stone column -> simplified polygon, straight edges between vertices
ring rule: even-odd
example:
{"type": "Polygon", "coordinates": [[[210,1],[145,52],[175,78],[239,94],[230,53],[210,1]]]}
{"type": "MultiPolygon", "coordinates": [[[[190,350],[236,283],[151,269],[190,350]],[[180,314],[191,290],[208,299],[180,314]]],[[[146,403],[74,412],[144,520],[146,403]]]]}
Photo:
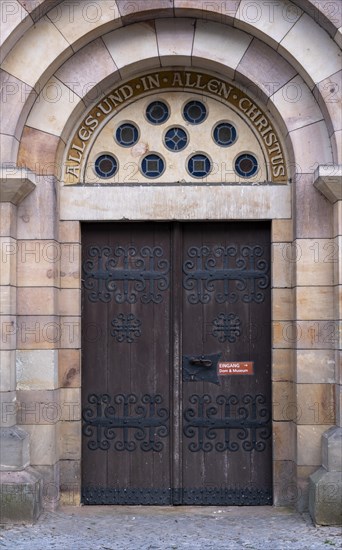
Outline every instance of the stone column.
{"type": "Polygon", "coordinates": [[[342,512],[341,508],[342,498],[342,406],[341,402],[342,366],[341,362],[342,336],[341,326],[342,312],[342,165],[336,166],[319,166],[315,173],[314,185],[333,205],[334,216],[333,239],[333,245],[330,250],[334,264],[334,306],[335,330],[333,334],[333,340],[335,344],[335,388],[336,410],[336,426],[332,427],[322,435],[322,466],[310,476],[309,503],[309,510],[315,523],[324,525],[335,524],[342,525],[342,512]]]}
{"type": "Polygon", "coordinates": [[[0,351],[0,363],[1,367],[0,384],[0,404],[1,408],[0,425],[0,497],[1,523],[33,522],[39,515],[41,510],[42,492],[41,476],[30,467],[29,434],[24,430],[16,425],[17,403],[16,398],[16,338],[17,334],[16,303],[17,235],[17,205],[35,189],[34,175],[26,170],[8,167],[0,169],[0,252],[1,258],[0,299],[0,324],[1,328],[0,351]]]}

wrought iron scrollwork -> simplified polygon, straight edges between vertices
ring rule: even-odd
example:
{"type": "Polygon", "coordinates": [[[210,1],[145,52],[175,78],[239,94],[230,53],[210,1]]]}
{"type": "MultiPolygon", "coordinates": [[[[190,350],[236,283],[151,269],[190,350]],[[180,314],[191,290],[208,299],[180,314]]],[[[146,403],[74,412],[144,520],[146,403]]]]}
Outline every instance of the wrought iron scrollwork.
{"type": "Polygon", "coordinates": [[[235,343],[237,338],[241,335],[241,322],[238,316],[232,313],[228,314],[220,313],[212,322],[213,329],[212,330],[211,335],[217,338],[220,343],[227,341],[231,343],[235,343]]]}
{"type": "Polygon", "coordinates": [[[91,246],[88,252],[89,257],[83,262],[83,286],[88,292],[88,299],[92,302],[109,302],[114,298],[115,302],[121,304],[125,302],[132,304],[137,302],[139,296],[142,303],[161,303],[163,299],[162,292],[169,288],[169,274],[170,268],[169,261],[163,257],[164,252],[161,246],[152,247],[144,246],[140,249],[133,246],[124,247],[120,246],[113,248],[107,246],[103,247],[91,246]]]}
{"type": "Polygon", "coordinates": [[[138,488],[122,487],[118,488],[104,487],[95,487],[89,486],[82,488],[82,502],[86,504],[101,505],[168,505],[172,504],[172,489],[170,488],[161,489],[147,488],[138,488]]]}
{"type": "Polygon", "coordinates": [[[85,407],[82,412],[83,426],[83,435],[90,438],[87,445],[90,450],[108,450],[113,442],[115,451],[136,451],[138,441],[142,451],[155,451],[159,452],[163,450],[164,445],[160,438],[168,437],[169,431],[168,423],[169,417],[169,410],[161,406],[163,402],[162,396],[158,394],[154,395],[144,394],[139,401],[137,395],[132,394],[117,394],[112,398],[107,394],[89,394],[88,399],[89,407],[85,407]]]}
{"type": "Polygon", "coordinates": [[[197,247],[193,246],[188,249],[187,254],[188,258],[183,265],[183,288],[188,291],[188,300],[190,304],[209,303],[213,295],[217,303],[236,303],[240,297],[243,302],[254,302],[259,303],[264,301],[265,297],[263,290],[269,286],[269,264],[263,256],[265,250],[261,245],[248,246],[250,245],[240,246],[231,245],[226,247],[220,246],[215,246],[211,248],[207,246],[197,247]]]}
{"type": "Polygon", "coordinates": [[[137,337],[141,337],[141,321],[132,314],[128,314],[127,316],[122,313],[120,313],[117,317],[113,319],[111,323],[112,327],[111,332],[111,336],[113,336],[117,342],[121,343],[124,342],[129,343],[133,343],[137,337]]]}
{"type": "Polygon", "coordinates": [[[183,489],[183,499],[182,503],[186,505],[198,505],[235,506],[245,506],[268,505],[272,504],[272,488],[242,487],[244,488],[217,487],[205,488],[199,488],[183,489]]]}
{"type": "Polygon", "coordinates": [[[272,504],[272,488],[260,488],[251,486],[238,488],[222,487],[170,488],[157,488],[103,487],[87,486],[82,488],[82,502],[86,504],[101,505],[168,505],[172,504],[177,505],[211,505],[222,506],[227,505],[234,506],[249,505],[253,506],[260,505],[268,505],[272,504]]]}
{"type": "Polygon", "coordinates": [[[193,452],[203,451],[208,452],[215,450],[219,452],[229,451],[234,452],[240,450],[240,444],[244,451],[264,451],[266,447],[266,441],[271,435],[271,415],[269,407],[264,407],[266,400],[262,393],[254,396],[247,394],[240,399],[235,395],[219,395],[214,405],[211,397],[207,394],[201,395],[193,394],[189,399],[191,406],[185,409],[183,432],[186,438],[194,439],[188,446],[189,450],[193,452]]]}

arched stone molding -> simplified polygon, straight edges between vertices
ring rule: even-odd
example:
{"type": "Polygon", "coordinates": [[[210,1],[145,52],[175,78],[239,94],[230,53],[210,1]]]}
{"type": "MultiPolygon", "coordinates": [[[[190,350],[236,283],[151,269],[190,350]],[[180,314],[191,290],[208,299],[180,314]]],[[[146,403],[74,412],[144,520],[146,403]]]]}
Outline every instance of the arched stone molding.
{"type": "MultiPolygon", "coordinates": [[[[178,1],[174,4],[166,0],[158,11],[157,16],[163,18],[173,14],[173,6],[176,17],[200,13],[199,25],[195,32],[201,42],[200,34],[212,33],[213,29],[210,22],[211,16],[227,23],[242,27],[244,31],[261,38],[264,42],[261,47],[268,43],[279,50],[283,57],[295,65],[302,77],[311,88],[316,84],[317,97],[324,102],[329,102],[332,106],[336,101],[329,101],[325,80],[336,74],[339,70],[340,61],[338,48],[323,29],[305,13],[299,12],[297,7],[285,2],[277,3],[276,9],[286,13],[292,13],[291,17],[279,16],[273,20],[270,30],[269,20],[271,16],[269,8],[253,16],[249,13],[250,5],[240,2],[238,11],[236,2],[227,3],[225,10],[233,10],[223,14],[214,3],[209,3],[203,19],[203,12],[195,7],[193,2],[178,1]],[[302,47],[302,36],[310,36],[310,48],[306,49],[302,47]],[[322,51],[326,57],[321,59],[322,51]]],[[[25,102],[33,87],[38,94],[55,70],[77,50],[90,41],[116,27],[130,24],[134,21],[156,16],[155,7],[152,2],[119,2],[111,14],[101,12],[101,20],[93,15],[87,18],[81,17],[86,5],[83,1],[82,6],[76,4],[71,18],[70,7],[59,5],[52,10],[22,37],[4,61],[3,69],[25,85],[25,102]],[[35,51],[33,60],[29,44],[41,41],[45,47],[35,51]],[[44,38],[49,35],[48,47],[44,38]],[[94,23],[89,22],[90,17],[94,17],[94,23]],[[25,59],[28,54],[30,59],[25,59]]],[[[15,155],[17,148],[17,139],[15,135],[7,133],[4,137],[3,150],[9,155],[15,155]]],[[[334,126],[335,117],[330,109],[325,109],[324,115],[328,117],[327,124],[338,132],[342,128],[334,126]]],[[[254,40],[247,52],[253,56],[253,49],[260,48],[260,44],[254,40]]],[[[341,134],[331,136],[337,150],[341,134]]],[[[157,37],[153,39],[159,43],[159,32],[157,27],[157,37]]],[[[125,36],[129,36],[129,28],[125,27],[125,36]]],[[[220,63],[225,63],[226,59],[216,59],[220,63]]],[[[42,1],[41,9],[48,5],[42,1]]],[[[278,65],[274,58],[273,69],[278,65]]],[[[10,86],[11,77],[7,77],[10,86]]],[[[278,81],[272,80],[272,85],[278,81]]],[[[206,47],[210,50],[210,43],[206,47]]]]}
{"type": "MultiPolygon", "coordinates": [[[[238,81],[248,91],[264,101],[268,99],[268,107],[283,127],[283,132],[302,144],[305,140],[305,131],[297,127],[291,110],[292,127],[286,128],[287,113],[293,105],[298,109],[299,123],[302,127],[309,126],[307,133],[312,137],[316,132],[317,145],[312,157],[301,170],[307,172],[307,167],[313,165],[319,151],[323,163],[332,162],[330,155],[328,136],[321,112],[306,85],[286,61],[268,46],[236,29],[228,40],[224,37],[225,27],[217,23],[209,23],[209,30],[216,35],[216,43],[208,48],[208,24],[199,21],[194,38],[194,21],[186,19],[179,22],[177,30],[168,27],[168,19],[156,21],[156,34],[151,26],[141,23],[125,29],[132,50],[131,59],[122,56],[123,49],[118,49],[117,45],[123,41],[122,28],[112,32],[84,47],[64,64],[47,83],[37,98],[34,91],[30,89],[20,117],[16,124],[14,111],[5,126],[5,133],[18,141],[25,115],[29,114],[22,138],[21,163],[26,164],[25,143],[28,139],[31,147],[34,141],[46,145],[41,149],[45,164],[53,162],[52,157],[60,139],[65,142],[71,128],[89,103],[93,92],[100,93],[124,76],[128,76],[142,68],[164,66],[172,61],[172,65],[180,65],[191,60],[192,66],[204,66],[238,81]],[[98,55],[104,62],[99,70],[91,73],[98,55]],[[176,54],[171,55],[174,34],[178,34],[176,54]],[[146,45],[145,58],[141,58],[144,54],[139,46],[142,40],[146,45]],[[223,49],[234,54],[226,54],[223,59],[219,53],[223,49]],[[90,75],[95,88],[89,90],[90,75]],[[47,135],[40,136],[37,130],[47,135]]],[[[9,97],[9,107],[15,109],[19,93],[24,94],[23,83],[7,76],[5,83],[17,92],[9,97]]],[[[299,152],[300,162],[294,161],[301,166],[303,155],[299,152]]],[[[30,150],[30,157],[35,158],[30,150]]]]}
{"type": "MultiPolygon", "coordinates": [[[[241,20],[247,20],[250,24],[262,20],[255,5],[244,6],[244,1],[238,0],[231,0],[224,2],[211,2],[205,3],[200,7],[192,0],[168,0],[159,3],[158,11],[149,1],[136,1],[117,0],[117,5],[123,25],[138,21],[157,17],[186,16],[190,13],[192,17],[197,17],[232,24],[236,16],[240,15],[241,20]]],[[[1,33],[1,41],[4,57],[10,51],[13,46],[25,32],[29,28],[57,6],[59,10],[64,0],[11,0],[11,2],[3,1],[2,6],[2,20],[4,27],[1,33]]],[[[338,1],[326,3],[313,0],[292,0],[291,4],[287,2],[288,6],[294,6],[305,12],[326,31],[337,44],[341,45],[342,9],[338,1]]],[[[283,10],[277,2],[274,7],[270,2],[266,7],[269,21],[274,24],[276,18],[283,10]]],[[[291,10],[286,6],[286,12],[291,10]]]]}

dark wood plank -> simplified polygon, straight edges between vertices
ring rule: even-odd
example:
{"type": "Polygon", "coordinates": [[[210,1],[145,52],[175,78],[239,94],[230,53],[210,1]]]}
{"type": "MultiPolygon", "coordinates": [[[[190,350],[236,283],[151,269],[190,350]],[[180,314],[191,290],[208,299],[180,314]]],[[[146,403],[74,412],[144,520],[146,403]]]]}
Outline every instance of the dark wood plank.
{"type": "Polygon", "coordinates": [[[120,223],[84,224],[82,231],[84,278],[82,296],[82,409],[92,409],[93,417],[99,412],[90,395],[108,395],[107,403],[103,403],[101,423],[114,416],[127,419],[129,425],[118,425],[106,432],[102,427],[98,442],[96,427],[89,428],[89,411],[83,423],[89,431],[84,434],[82,445],[82,480],[85,503],[176,504],[251,504],[256,493],[271,489],[271,436],[262,441],[260,427],[256,427],[254,439],[250,428],[245,432],[240,418],[245,411],[247,424],[262,407],[271,408],[271,375],[270,284],[261,290],[257,285],[253,291],[262,291],[262,300],[242,298],[253,290],[249,280],[245,290],[238,280],[229,281],[230,292],[235,293],[236,300],[226,298],[228,280],[222,280],[222,273],[226,268],[260,269],[264,260],[270,265],[270,232],[268,223],[215,223],[181,224],[151,223],[120,223]],[[254,361],[254,375],[218,376],[216,385],[212,379],[182,381],[182,357],[212,357],[219,354],[222,362],[254,361]],[[218,324],[228,323],[230,314],[238,318],[241,333],[232,339],[222,338],[223,332],[213,333],[218,324]],[[184,287],[187,270],[217,271],[221,275],[205,283],[195,280],[184,287]],[[160,437],[158,425],[145,426],[147,417],[160,418],[165,407],[169,415],[169,432],[167,437],[160,437]],[[159,281],[151,280],[150,273],[162,270],[166,260],[170,265],[168,288],[158,287],[159,281]],[[102,250],[102,275],[99,280],[93,280],[86,271],[96,271],[97,259],[92,253],[95,246],[102,250]],[[105,288],[105,272],[123,273],[124,268],[134,274],[133,280],[128,271],[126,280],[114,280],[105,288]],[[186,426],[191,416],[190,408],[194,417],[202,415],[203,425],[187,431],[186,426]],[[222,423],[227,417],[240,423],[240,429],[223,430],[222,423]],[[130,340],[121,325],[138,323],[139,328],[130,340]],[[90,441],[93,446],[109,444],[107,448],[91,448],[90,441]],[[99,284],[104,295],[95,295],[99,284]],[[212,421],[221,422],[221,428],[216,429],[212,421]],[[140,427],[132,424],[132,418],[140,421],[140,427]],[[156,395],[162,396],[162,403],[155,402],[156,395]],[[128,293],[119,297],[118,292],[124,290],[128,293]],[[136,275],[140,269],[141,281],[136,275]],[[96,261],[92,267],[88,260],[96,261]]]}
{"type": "MultiPolygon", "coordinates": [[[[263,301],[245,300],[242,296],[252,292],[252,286],[242,292],[238,281],[229,281],[230,291],[236,293],[236,301],[223,300],[227,282],[220,280],[208,284],[207,290],[202,286],[197,288],[209,298],[195,303],[194,289],[184,289],[183,312],[183,353],[204,354],[221,353],[222,360],[226,362],[254,361],[255,371],[254,376],[242,375],[220,376],[220,386],[209,382],[183,382],[184,408],[191,395],[207,396],[208,403],[203,405],[203,419],[207,422],[210,415],[217,420],[224,417],[227,409],[232,420],[241,420],[241,413],[245,412],[249,421],[253,416],[253,400],[265,398],[269,412],[271,383],[270,368],[270,283],[263,291],[263,301]],[[237,315],[241,325],[241,335],[233,342],[222,342],[212,336],[213,320],[229,314],[237,315]],[[227,407],[222,403],[225,399],[227,407]]],[[[248,500],[245,495],[251,490],[251,501],[258,492],[271,489],[271,437],[264,441],[260,437],[260,429],[256,429],[257,446],[253,440],[252,429],[247,430],[248,437],[244,439],[242,430],[231,429],[229,435],[229,448],[223,451],[228,432],[221,428],[209,432],[203,427],[201,444],[203,449],[190,451],[188,437],[184,436],[183,469],[185,489],[195,488],[186,503],[201,504],[223,504],[238,503],[240,498],[248,500]],[[229,501],[232,494],[236,502],[229,501]],[[248,449],[250,442],[254,448],[248,449]]],[[[226,260],[226,266],[237,267],[237,260],[251,269],[260,260],[270,262],[269,249],[270,236],[268,224],[213,223],[209,224],[191,224],[184,226],[184,258],[189,261],[189,249],[195,245],[207,257],[194,259],[197,269],[208,270],[224,270],[224,260],[217,247],[224,249],[235,245],[237,253],[226,260]],[[263,247],[262,256],[251,257],[259,246],[263,247]]],[[[198,443],[199,428],[195,427],[191,442],[198,443]]],[[[193,408],[196,415],[199,409],[197,403],[193,408]]],[[[263,405],[256,403],[257,411],[263,405]]]]}
{"type": "MultiPolygon", "coordinates": [[[[89,450],[84,437],[83,458],[83,484],[87,485],[95,479],[98,486],[103,487],[108,503],[112,502],[136,504],[157,504],[159,496],[164,500],[170,497],[170,436],[164,433],[160,436],[160,426],[153,425],[154,420],[163,420],[161,408],[170,411],[170,284],[163,286],[159,280],[150,277],[151,273],[165,270],[170,263],[170,230],[167,224],[104,224],[96,228],[90,226],[89,231],[102,246],[108,246],[114,272],[127,269],[127,281],[116,281],[117,289],[111,288],[111,299],[105,303],[99,301],[94,304],[104,337],[104,345],[95,347],[84,342],[83,366],[84,378],[84,395],[95,388],[99,392],[109,394],[113,408],[108,413],[127,418],[128,426],[114,428],[115,435],[108,450],[89,450]],[[138,322],[140,334],[128,335],[121,331],[120,326],[138,322]],[[116,294],[124,290],[127,296],[116,294]],[[132,416],[138,424],[132,426],[132,416]],[[94,364],[95,359],[98,373],[95,373],[94,364]],[[112,321],[116,324],[114,335],[112,321]],[[164,402],[159,403],[159,394],[164,402]]],[[[89,308],[83,312],[88,322],[89,308]]],[[[87,289],[83,290],[86,302],[87,289]]],[[[165,425],[170,421],[164,419],[165,425]]]]}

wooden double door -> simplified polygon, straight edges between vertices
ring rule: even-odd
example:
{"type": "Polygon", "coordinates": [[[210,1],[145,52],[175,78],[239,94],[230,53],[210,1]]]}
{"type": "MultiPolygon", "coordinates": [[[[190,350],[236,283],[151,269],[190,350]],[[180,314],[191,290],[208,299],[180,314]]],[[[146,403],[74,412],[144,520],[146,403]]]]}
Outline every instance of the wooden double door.
{"type": "Polygon", "coordinates": [[[86,504],[165,504],[245,505],[270,504],[272,500],[271,449],[270,234],[268,223],[122,223],[84,224],[82,232],[83,255],[82,268],[82,501],[86,504]]]}

